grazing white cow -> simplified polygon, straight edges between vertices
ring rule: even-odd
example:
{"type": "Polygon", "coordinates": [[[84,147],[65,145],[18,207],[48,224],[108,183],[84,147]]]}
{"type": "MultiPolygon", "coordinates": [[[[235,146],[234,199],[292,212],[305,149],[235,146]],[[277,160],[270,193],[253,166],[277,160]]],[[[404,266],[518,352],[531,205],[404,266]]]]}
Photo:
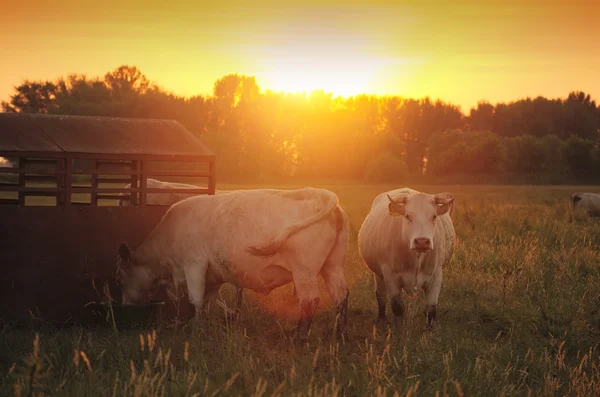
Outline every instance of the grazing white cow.
{"type": "Polygon", "coordinates": [[[454,198],[448,193],[444,193],[433,195],[421,193],[411,189],[403,188],[382,193],[375,198],[370,212],[363,223],[359,232],[359,247],[361,255],[368,266],[375,273],[376,283],[376,297],[379,311],[378,320],[385,323],[385,310],[388,294],[392,300],[392,311],[398,318],[403,315],[405,308],[402,298],[402,288],[408,295],[413,296],[422,288],[425,292],[425,312],[430,328],[436,319],[437,305],[442,283],[442,269],[451,259],[454,249],[455,233],[451,218],[448,212],[453,205],[454,198]]]}
{"type": "Polygon", "coordinates": [[[294,281],[301,311],[296,336],[299,340],[306,340],[320,296],[317,278],[319,274],[323,277],[328,291],[336,303],[338,315],[336,329],[344,334],[347,322],[347,302],[349,293],[343,270],[349,243],[348,222],[335,194],[323,189],[304,188],[297,190],[262,189],[230,192],[222,195],[192,197],[174,204],[143,243],[134,252],[124,243],[120,244],[117,262],[117,282],[123,291],[122,300],[123,304],[140,304],[149,301],[161,282],[171,283],[175,286],[186,282],[189,297],[196,310],[196,318],[200,318],[204,302],[214,302],[221,284],[228,283],[266,294],[276,288],[294,281]]]}
{"type": "MultiPolygon", "coordinates": [[[[171,205],[184,199],[198,195],[195,193],[173,193],[165,192],[163,193],[147,193],[147,204],[154,205],[171,205]]],[[[152,188],[175,189],[197,189],[202,188],[199,186],[181,183],[162,181],[150,178],[147,178],[147,187],[152,188]]],[[[243,297],[243,289],[238,287],[236,290],[236,305],[237,309],[241,308],[243,297]]],[[[119,206],[130,206],[130,200],[119,200],[119,206]]],[[[214,194],[224,194],[232,191],[216,190],[214,194]]],[[[130,188],[132,184],[127,184],[124,188],[130,188]]],[[[128,193],[120,193],[119,195],[125,196],[128,193]]],[[[173,300],[179,294],[177,294],[172,296],[173,300]]]]}
{"type": "Polygon", "coordinates": [[[571,199],[572,209],[576,211],[581,211],[585,213],[590,216],[600,216],[600,194],[585,192],[578,192],[572,194],[571,199]]]}

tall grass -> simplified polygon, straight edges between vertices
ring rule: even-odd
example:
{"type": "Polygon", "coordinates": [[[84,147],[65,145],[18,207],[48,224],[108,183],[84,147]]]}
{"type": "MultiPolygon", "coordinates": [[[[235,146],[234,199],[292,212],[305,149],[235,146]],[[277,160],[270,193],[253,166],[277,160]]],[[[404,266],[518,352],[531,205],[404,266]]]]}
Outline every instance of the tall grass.
{"type": "MultiPolygon", "coordinates": [[[[5,325],[0,331],[0,395],[181,396],[238,395],[253,396],[477,396],[557,396],[600,396],[600,221],[577,217],[570,223],[569,196],[577,187],[422,187],[414,187],[431,193],[450,191],[457,197],[454,218],[458,238],[455,256],[445,270],[436,329],[429,333],[421,310],[422,298],[406,299],[407,311],[403,321],[394,321],[389,313],[390,327],[375,329],[376,305],[371,274],[360,259],[356,245],[357,233],[375,195],[393,186],[332,186],[352,222],[352,243],[347,264],[347,278],[351,287],[348,342],[335,339],[331,333],[335,314],[325,292],[307,346],[296,347],[289,339],[298,311],[290,286],[280,288],[267,297],[246,291],[246,306],[238,321],[231,322],[217,312],[199,328],[190,324],[175,330],[164,325],[155,330],[114,331],[110,326],[99,328],[86,327],[18,329],[5,325]]],[[[222,294],[231,303],[233,289],[227,286],[222,294]]]]}

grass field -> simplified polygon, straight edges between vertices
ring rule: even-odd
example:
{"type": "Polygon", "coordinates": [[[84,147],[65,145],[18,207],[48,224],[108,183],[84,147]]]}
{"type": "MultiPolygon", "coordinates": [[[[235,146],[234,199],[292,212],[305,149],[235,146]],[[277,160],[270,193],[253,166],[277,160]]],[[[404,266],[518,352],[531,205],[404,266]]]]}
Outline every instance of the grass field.
{"type": "MultiPolygon", "coordinates": [[[[337,193],[351,221],[351,246],[345,271],[351,288],[349,307],[349,341],[335,341],[330,333],[334,315],[329,297],[324,293],[307,347],[295,347],[288,337],[296,323],[298,310],[289,285],[265,297],[247,290],[244,312],[233,324],[217,313],[199,330],[189,325],[176,329],[165,327],[152,331],[115,331],[110,328],[16,329],[5,326],[0,330],[0,390],[1,395],[188,396],[236,395],[259,396],[391,396],[395,395],[508,396],[600,396],[600,221],[577,217],[570,223],[569,196],[574,191],[599,191],[598,187],[534,186],[410,186],[431,193],[447,191],[456,195],[454,219],[458,242],[453,259],[445,270],[436,330],[425,331],[425,319],[419,310],[422,298],[408,299],[405,321],[375,333],[376,304],[372,276],[360,259],[356,245],[358,231],[375,195],[394,186],[324,185],[337,193]]],[[[232,287],[223,287],[223,299],[232,303],[232,287]]],[[[219,189],[252,188],[220,184],[219,189]]]]}

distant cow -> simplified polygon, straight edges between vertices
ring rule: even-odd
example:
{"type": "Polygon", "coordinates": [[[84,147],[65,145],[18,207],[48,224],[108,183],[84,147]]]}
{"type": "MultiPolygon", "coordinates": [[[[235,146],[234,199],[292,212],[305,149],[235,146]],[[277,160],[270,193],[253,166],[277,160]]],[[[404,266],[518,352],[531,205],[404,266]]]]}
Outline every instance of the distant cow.
{"type": "Polygon", "coordinates": [[[600,216],[600,194],[585,192],[578,192],[571,195],[571,203],[573,211],[581,211],[585,213],[590,216],[600,216]]]}
{"type": "Polygon", "coordinates": [[[196,318],[200,317],[205,302],[214,302],[221,284],[228,283],[266,294],[276,288],[291,282],[295,283],[301,313],[296,335],[299,340],[306,340],[320,296],[317,278],[319,274],[323,277],[328,291],[336,303],[338,315],[336,325],[338,332],[345,332],[347,320],[347,303],[349,291],[346,283],[343,269],[349,245],[348,221],[334,193],[321,189],[305,188],[297,190],[282,190],[264,189],[236,191],[221,195],[192,197],[174,204],[143,243],[134,252],[124,243],[120,244],[117,262],[117,281],[123,290],[122,300],[123,304],[139,304],[149,301],[161,283],[171,283],[176,286],[186,282],[189,298],[196,310],[196,318]]]}
{"type": "Polygon", "coordinates": [[[392,312],[400,318],[406,310],[402,298],[402,289],[412,297],[422,288],[425,292],[425,313],[430,327],[436,319],[437,305],[442,283],[442,269],[451,259],[454,249],[455,233],[451,218],[448,212],[453,205],[454,199],[448,192],[434,195],[421,193],[411,189],[403,188],[382,193],[375,198],[371,209],[359,231],[359,247],[361,255],[368,266],[375,273],[376,283],[376,297],[379,311],[378,320],[385,323],[385,310],[388,294],[392,300],[392,312]]]}

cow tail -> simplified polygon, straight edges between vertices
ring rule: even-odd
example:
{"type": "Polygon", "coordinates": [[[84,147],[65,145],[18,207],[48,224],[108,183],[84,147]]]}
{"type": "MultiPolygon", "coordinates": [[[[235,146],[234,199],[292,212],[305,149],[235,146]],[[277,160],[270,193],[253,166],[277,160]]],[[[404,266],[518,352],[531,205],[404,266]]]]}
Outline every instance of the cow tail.
{"type": "Polygon", "coordinates": [[[316,214],[300,222],[285,229],[281,232],[269,243],[263,246],[254,246],[247,249],[248,252],[253,255],[267,257],[274,255],[279,251],[287,239],[296,233],[317,222],[325,218],[333,211],[337,208],[339,201],[336,195],[328,191],[326,206],[316,214]]]}

